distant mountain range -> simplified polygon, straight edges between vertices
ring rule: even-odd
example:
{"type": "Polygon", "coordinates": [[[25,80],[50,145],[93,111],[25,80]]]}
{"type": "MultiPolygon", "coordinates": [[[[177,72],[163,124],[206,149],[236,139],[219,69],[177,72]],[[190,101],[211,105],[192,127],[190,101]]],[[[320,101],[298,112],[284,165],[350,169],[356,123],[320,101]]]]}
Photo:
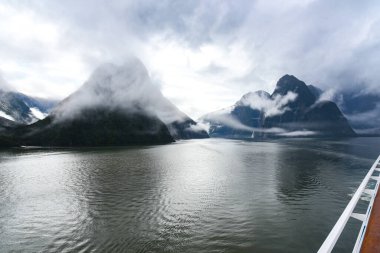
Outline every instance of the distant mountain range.
{"type": "Polygon", "coordinates": [[[137,59],[129,59],[122,65],[106,64],[99,67],[82,87],[61,102],[30,97],[19,92],[0,90],[0,146],[28,145],[47,146],[101,146],[169,143],[179,139],[186,139],[216,137],[233,138],[268,138],[309,136],[320,137],[350,137],[360,135],[380,135],[380,95],[345,91],[334,95],[330,100],[324,100],[325,92],[317,87],[306,84],[292,75],[286,75],[279,79],[272,94],[263,91],[249,92],[232,106],[203,116],[198,120],[208,126],[209,133],[165,98],[157,87],[153,85],[145,66],[137,59]]]}
{"type": "Polygon", "coordinates": [[[199,119],[209,125],[209,133],[211,137],[246,138],[283,137],[308,136],[354,136],[356,135],[349,123],[335,103],[331,101],[320,101],[316,95],[319,90],[312,86],[307,86],[305,83],[290,75],[285,75],[278,81],[275,89],[271,95],[264,91],[259,91],[246,94],[234,105],[226,109],[207,114],[199,119]]]}
{"type": "Polygon", "coordinates": [[[46,117],[51,110],[59,101],[31,97],[21,93],[13,91],[8,91],[0,89],[0,127],[3,126],[7,127],[7,124],[11,124],[13,123],[2,124],[1,122],[4,122],[4,119],[15,123],[16,124],[30,124],[35,122],[46,117]]]}
{"type": "Polygon", "coordinates": [[[147,144],[158,144],[169,143],[177,139],[208,138],[207,132],[199,127],[196,122],[183,113],[161,94],[158,88],[153,85],[146,69],[138,59],[131,59],[121,66],[110,64],[106,64],[100,67],[92,74],[90,78],[80,89],[58,104],[46,118],[30,125],[17,127],[3,135],[3,139],[21,145],[56,146],[101,146],[147,144]]]}

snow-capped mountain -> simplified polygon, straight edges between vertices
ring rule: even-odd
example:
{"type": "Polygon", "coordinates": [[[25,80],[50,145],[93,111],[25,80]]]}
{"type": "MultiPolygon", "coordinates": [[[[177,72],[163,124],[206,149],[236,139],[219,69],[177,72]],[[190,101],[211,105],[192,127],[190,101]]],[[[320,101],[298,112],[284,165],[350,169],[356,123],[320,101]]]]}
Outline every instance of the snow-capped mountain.
{"type": "Polygon", "coordinates": [[[42,119],[46,117],[50,111],[57,103],[57,101],[31,97],[21,93],[12,91],[2,90],[0,88],[0,117],[19,124],[30,124],[42,119]]]}

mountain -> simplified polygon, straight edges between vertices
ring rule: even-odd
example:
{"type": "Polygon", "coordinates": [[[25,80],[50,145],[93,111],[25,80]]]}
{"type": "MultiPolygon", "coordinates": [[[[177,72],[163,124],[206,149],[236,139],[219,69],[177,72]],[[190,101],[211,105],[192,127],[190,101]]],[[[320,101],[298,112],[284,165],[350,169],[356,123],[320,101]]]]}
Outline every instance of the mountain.
{"type": "Polygon", "coordinates": [[[253,128],[259,128],[262,126],[262,122],[264,118],[264,114],[259,103],[256,106],[252,104],[252,101],[264,101],[270,99],[270,95],[264,91],[258,91],[245,94],[244,96],[232,106],[212,113],[207,114],[201,117],[200,120],[210,125],[209,132],[210,136],[217,137],[240,138],[251,138],[252,136],[253,128]]]}
{"type": "Polygon", "coordinates": [[[200,119],[211,127],[209,131],[211,137],[246,138],[257,137],[302,136],[354,136],[355,134],[348,122],[335,103],[328,101],[318,101],[315,95],[318,90],[306,85],[306,84],[295,77],[290,75],[285,75],[278,80],[275,89],[271,95],[262,91],[246,94],[233,106],[227,109],[208,114],[200,119]]]}
{"type": "Polygon", "coordinates": [[[160,120],[164,122],[173,137],[177,139],[208,138],[207,132],[199,127],[196,122],[189,117],[163,96],[159,89],[153,84],[144,65],[137,59],[129,59],[123,65],[105,64],[98,68],[84,85],[76,92],[68,98],[63,101],[62,105],[55,109],[54,113],[62,115],[70,115],[73,111],[67,108],[89,108],[95,106],[104,106],[110,108],[122,108],[127,111],[132,112],[137,109],[140,111],[144,110],[145,114],[156,115],[160,120]]]}
{"type": "Polygon", "coordinates": [[[20,124],[8,119],[1,117],[0,118],[0,132],[8,130],[14,128],[18,126],[20,126],[20,124]]]}
{"type": "Polygon", "coordinates": [[[301,126],[310,131],[314,131],[320,135],[339,136],[355,136],[355,133],[351,127],[347,120],[343,115],[338,107],[334,102],[328,101],[322,101],[316,103],[307,110],[304,115],[298,128],[301,126]]]}
{"type": "MultiPolygon", "coordinates": [[[[57,103],[57,101],[38,98],[28,96],[24,94],[17,92],[5,90],[0,89],[0,118],[7,119],[16,123],[23,124],[30,124],[44,118],[57,103]]],[[[1,121],[0,124],[1,127],[1,121]]]]}
{"type": "Polygon", "coordinates": [[[271,96],[271,98],[278,96],[284,96],[291,92],[297,95],[294,100],[289,102],[288,105],[290,108],[294,108],[298,110],[303,109],[310,106],[314,104],[316,100],[316,98],[310,90],[308,86],[302,81],[301,81],[292,75],[285,75],[280,78],[276,85],[275,89],[271,96]]]}
{"type": "Polygon", "coordinates": [[[273,115],[269,115],[265,118],[264,122],[263,127],[267,128],[278,127],[285,128],[289,128],[290,124],[295,128],[290,130],[293,130],[299,128],[298,124],[293,123],[301,121],[307,111],[316,101],[316,99],[305,83],[290,75],[286,75],[281,77],[277,83],[276,87],[270,98],[272,99],[279,98],[283,97],[289,94],[294,94],[294,99],[287,101],[286,106],[287,110],[279,114],[273,115]]]}
{"type": "Polygon", "coordinates": [[[380,93],[355,92],[345,91],[337,98],[337,102],[345,116],[346,116],[350,123],[357,132],[362,135],[376,136],[380,136],[380,93]]]}
{"type": "Polygon", "coordinates": [[[173,142],[174,139],[207,138],[208,134],[198,126],[196,122],[191,119],[177,108],[163,96],[159,89],[153,85],[146,69],[138,59],[129,59],[122,65],[106,64],[97,68],[86,83],[74,93],[65,99],[54,108],[48,117],[31,125],[17,128],[10,135],[22,145],[59,146],[101,146],[147,144],[160,144],[173,142]]]}
{"type": "Polygon", "coordinates": [[[128,113],[118,108],[107,108],[97,107],[95,108],[86,108],[76,117],[68,118],[64,120],[60,119],[55,115],[50,116],[29,126],[19,128],[15,130],[16,136],[21,136],[16,140],[20,145],[31,146],[115,146],[145,144],[162,144],[169,143],[174,141],[167,128],[163,122],[153,115],[147,115],[144,111],[128,113]]]}
{"type": "MultiPolygon", "coordinates": [[[[336,103],[353,128],[359,135],[376,136],[380,136],[380,93],[375,91],[368,91],[363,87],[357,86],[353,89],[348,89],[338,90],[334,92],[328,92],[331,94],[328,95],[332,101],[336,103]]],[[[316,98],[320,99],[326,91],[324,91],[316,87],[319,91],[316,98]]]]}
{"type": "Polygon", "coordinates": [[[319,88],[313,85],[308,85],[308,87],[310,91],[315,97],[316,98],[318,99],[321,95],[323,92],[324,91],[319,88]]]}
{"type": "Polygon", "coordinates": [[[264,121],[263,127],[266,128],[278,127],[284,129],[289,132],[306,131],[310,131],[319,136],[354,136],[355,134],[348,122],[334,102],[328,101],[318,101],[316,97],[305,83],[290,75],[285,75],[278,81],[275,89],[271,97],[272,99],[278,96],[283,96],[290,93],[296,94],[296,98],[292,101],[289,101],[286,105],[287,108],[284,113],[273,116],[267,116],[264,121]]]}

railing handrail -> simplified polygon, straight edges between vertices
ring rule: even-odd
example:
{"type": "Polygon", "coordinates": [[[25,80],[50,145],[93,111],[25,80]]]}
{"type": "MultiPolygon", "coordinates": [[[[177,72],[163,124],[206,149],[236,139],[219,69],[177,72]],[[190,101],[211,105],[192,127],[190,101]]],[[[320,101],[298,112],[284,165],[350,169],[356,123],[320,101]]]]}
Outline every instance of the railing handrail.
{"type": "MultiPolygon", "coordinates": [[[[347,222],[351,216],[357,204],[371,177],[376,168],[376,167],[380,160],[380,154],[379,156],[372,166],[355,193],[343,212],[331,231],[323,243],[317,253],[330,253],[333,249],[343,230],[347,222]]],[[[374,195],[376,197],[376,191],[374,195]]]]}
{"type": "Polygon", "coordinates": [[[378,180],[375,186],[374,193],[370,201],[370,203],[367,209],[366,216],[365,214],[365,219],[362,223],[362,225],[358,236],[354,247],[353,252],[356,253],[360,252],[361,248],[365,235],[369,220],[372,210],[373,205],[376,197],[379,185],[379,181],[378,180]]]}

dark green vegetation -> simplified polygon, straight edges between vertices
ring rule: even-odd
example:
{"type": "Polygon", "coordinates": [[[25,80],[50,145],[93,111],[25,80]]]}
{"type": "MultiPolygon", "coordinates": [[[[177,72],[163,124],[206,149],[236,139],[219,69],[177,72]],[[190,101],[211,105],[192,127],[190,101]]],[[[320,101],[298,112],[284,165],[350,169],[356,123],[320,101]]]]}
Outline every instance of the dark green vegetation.
{"type": "Polygon", "coordinates": [[[31,125],[19,127],[11,131],[9,138],[18,145],[35,146],[111,146],[126,145],[149,144],[162,144],[169,143],[174,141],[167,128],[164,123],[155,117],[149,117],[141,113],[126,114],[118,109],[112,111],[102,108],[84,110],[80,116],[62,121],[51,116],[48,117],[31,125]]]}
{"type": "Polygon", "coordinates": [[[174,139],[198,139],[209,138],[209,136],[207,132],[203,129],[197,129],[193,132],[192,127],[194,127],[198,124],[195,121],[188,117],[186,117],[186,118],[182,120],[178,120],[168,124],[168,127],[174,139]]]}
{"type": "Polygon", "coordinates": [[[2,131],[14,128],[20,125],[20,124],[17,123],[13,121],[0,117],[0,131],[2,131]]]}
{"type": "Polygon", "coordinates": [[[17,147],[18,145],[18,144],[14,139],[13,137],[1,136],[0,137],[0,149],[6,148],[17,147]]]}
{"type": "Polygon", "coordinates": [[[15,128],[21,125],[10,120],[0,117],[0,148],[7,148],[15,146],[17,146],[17,144],[14,140],[15,138],[8,132],[6,131],[10,131],[15,128]]]}

